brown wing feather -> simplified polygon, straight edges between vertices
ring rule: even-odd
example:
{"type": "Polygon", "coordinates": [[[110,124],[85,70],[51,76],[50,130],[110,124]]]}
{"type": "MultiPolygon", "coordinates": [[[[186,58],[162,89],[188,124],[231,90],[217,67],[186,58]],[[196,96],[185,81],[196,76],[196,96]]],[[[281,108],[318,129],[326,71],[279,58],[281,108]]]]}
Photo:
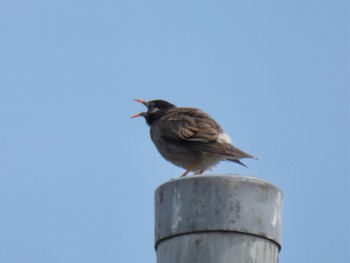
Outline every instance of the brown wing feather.
{"type": "Polygon", "coordinates": [[[206,142],[217,141],[218,135],[222,130],[220,126],[212,119],[208,115],[197,109],[191,108],[177,108],[175,111],[171,111],[159,120],[157,124],[160,126],[163,132],[162,136],[172,139],[178,140],[193,141],[206,142]]]}
{"type": "Polygon", "coordinates": [[[230,144],[226,143],[213,142],[211,143],[204,144],[196,143],[198,144],[193,143],[190,147],[190,148],[194,148],[201,151],[209,152],[218,154],[227,155],[228,157],[226,158],[234,160],[242,158],[255,158],[251,155],[246,153],[234,146],[230,144]]]}
{"type": "Polygon", "coordinates": [[[166,139],[176,140],[180,143],[186,144],[186,147],[190,148],[196,151],[200,151],[223,155],[226,155],[229,160],[235,161],[241,158],[255,158],[230,144],[217,141],[219,134],[223,132],[223,131],[219,124],[208,115],[198,109],[190,108],[177,108],[170,111],[159,120],[157,124],[162,137],[166,139]]]}

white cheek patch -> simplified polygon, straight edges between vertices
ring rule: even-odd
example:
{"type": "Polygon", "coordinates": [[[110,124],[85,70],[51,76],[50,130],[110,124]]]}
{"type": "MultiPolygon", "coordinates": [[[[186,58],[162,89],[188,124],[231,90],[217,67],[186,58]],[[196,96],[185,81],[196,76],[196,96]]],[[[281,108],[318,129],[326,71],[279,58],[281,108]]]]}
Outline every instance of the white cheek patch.
{"type": "Polygon", "coordinates": [[[218,136],[217,141],[221,143],[231,143],[231,139],[228,134],[224,133],[220,133],[218,136]]]}
{"type": "Polygon", "coordinates": [[[160,109],[158,108],[154,107],[156,108],[152,108],[149,113],[152,114],[158,111],[160,109]]]}

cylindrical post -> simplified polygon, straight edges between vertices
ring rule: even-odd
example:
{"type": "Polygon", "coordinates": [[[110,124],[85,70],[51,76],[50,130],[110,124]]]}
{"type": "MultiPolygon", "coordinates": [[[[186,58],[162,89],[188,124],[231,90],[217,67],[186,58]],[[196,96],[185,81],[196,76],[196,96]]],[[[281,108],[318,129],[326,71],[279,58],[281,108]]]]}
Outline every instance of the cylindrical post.
{"type": "Polygon", "coordinates": [[[155,193],[155,245],[157,257],[157,263],[245,263],[249,262],[260,263],[277,263],[281,244],[281,224],[282,192],[275,186],[269,183],[253,177],[225,175],[194,175],[169,181],[158,187],[155,193]]]}

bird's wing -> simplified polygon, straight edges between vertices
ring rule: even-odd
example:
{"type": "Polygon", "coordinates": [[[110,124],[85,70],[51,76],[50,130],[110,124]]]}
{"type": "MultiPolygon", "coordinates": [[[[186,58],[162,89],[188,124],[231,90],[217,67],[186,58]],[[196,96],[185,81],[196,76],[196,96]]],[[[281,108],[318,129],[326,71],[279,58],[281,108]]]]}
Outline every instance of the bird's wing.
{"type": "Polygon", "coordinates": [[[219,124],[208,115],[199,110],[190,108],[177,108],[177,110],[164,116],[157,122],[158,134],[166,140],[174,140],[180,142],[185,143],[187,147],[196,151],[200,151],[230,156],[229,160],[235,161],[241,158],[254,158],[254,157],[244,152],[227,142],[222,141],[218,141],[219,134],[223,134],[223,131],[219,124]]]}
{"type": "Polygon", "coordinates": [[[220,126],[211,118],[206,114],[196,109],[184,108],[184,110],[179,110],[178,108],[176,112],[171,112],[163,117],[158,121],[159,129],[162,133],[161,136],[165,138],[176,140],[190,141],[205,142],[213,142],[217,140],[219,133],[223,131],[220,126]]]}

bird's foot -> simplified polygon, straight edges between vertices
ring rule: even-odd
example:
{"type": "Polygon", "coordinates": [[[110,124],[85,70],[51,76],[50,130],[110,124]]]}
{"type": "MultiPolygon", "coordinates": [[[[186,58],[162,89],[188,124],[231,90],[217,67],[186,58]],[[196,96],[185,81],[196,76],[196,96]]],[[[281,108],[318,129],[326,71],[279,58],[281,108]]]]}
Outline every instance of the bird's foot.
{"type": "Polygon", "coordinates": [[[190,169],[189,169],[185,171],[180,177],[185,177],[190,171],[190,169]]]}
{"type": "MultiPolygon", "coordinates": [[[[194,170],[194,168],[198,165],[195,165],[197,164],[193,165],[184,172],[180,177],[185,177],[190,171],[194,170]]],[[[200,170],[199,173],[202,173],[204,171],[200,170]]],[[[197,173],[198,172],[194,173],[197,174],[197,173]]]]}

